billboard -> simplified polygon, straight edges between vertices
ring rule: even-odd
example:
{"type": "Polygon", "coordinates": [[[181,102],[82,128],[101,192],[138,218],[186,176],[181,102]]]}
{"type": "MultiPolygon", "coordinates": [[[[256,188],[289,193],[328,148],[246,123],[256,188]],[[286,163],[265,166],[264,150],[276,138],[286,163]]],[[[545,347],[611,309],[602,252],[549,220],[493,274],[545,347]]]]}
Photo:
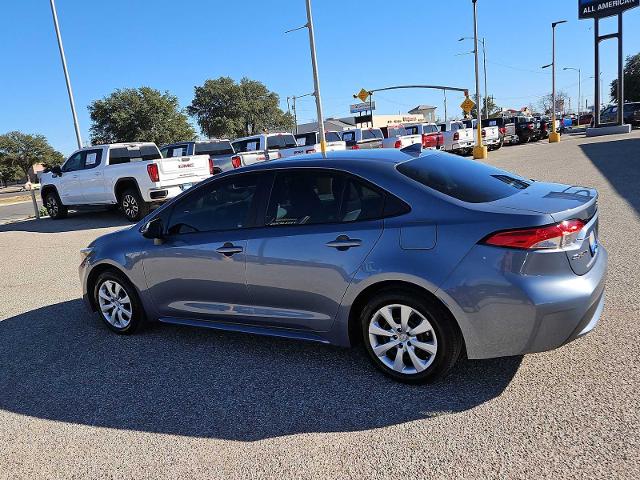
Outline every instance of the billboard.
{"type": "Polygon", "coordinates": [[[579,19],[598,18],[602,18],[619,14],[628,9],[640,6],[640,0],[578,0],[579,10],[579,19]]]}
{"type": "Polygon", "coordinates": [[[350,105],[350,113],[357,113],[374,110],[376,109],[376,105],[375,102],[363,102],[365,103],[354,104],[350,105]]]}

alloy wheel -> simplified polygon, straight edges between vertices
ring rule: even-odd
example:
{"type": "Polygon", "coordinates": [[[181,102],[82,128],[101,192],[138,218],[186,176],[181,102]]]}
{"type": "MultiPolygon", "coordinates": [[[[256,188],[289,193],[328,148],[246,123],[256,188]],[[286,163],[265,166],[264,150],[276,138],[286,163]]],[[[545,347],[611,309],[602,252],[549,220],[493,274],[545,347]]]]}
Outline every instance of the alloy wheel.
{"type": "Polygon", "coordinates": [[[392,304],[381,307],[370,319],[368,329],[368,337],[373,353],[382,364],[398,373],[409,375],[420,373],[427,369],[435,360],[438,346],[435,330],[425,316],[412,307],[401,304],[392,304]]]}
{"type": "Polygon", "coordinates": [[[53,217],[57,216],[58,212],[58,204],[56,200],[53,196],[50,195],[47,197],[47,201],[45,207],[51,217],[53,217]]]}
{"type": "Polygon", "coordinates": [[[136,218],[137,214],[138,214],[139,208],[137,200],[130,194],[126,194],[123,198],[122,203],[122,207],[125,214],[128,218],[136,218]]]}
{"type": "Polygon", "coordinates": [[[124,287],[114,280],[105,280],[100,286],[98,292],[99,307],[102,315],[109,324],[118,329],[124,329],[130,324],[133,314],[133,308],[131,300],[124,287]]]}

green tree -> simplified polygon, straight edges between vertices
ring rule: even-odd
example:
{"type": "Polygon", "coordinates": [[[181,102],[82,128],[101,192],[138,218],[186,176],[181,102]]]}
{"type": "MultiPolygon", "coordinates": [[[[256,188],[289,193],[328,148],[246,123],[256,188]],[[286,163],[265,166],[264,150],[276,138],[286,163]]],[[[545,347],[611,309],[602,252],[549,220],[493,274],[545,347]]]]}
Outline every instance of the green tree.
{"type": "Polygon", "coordinates": [[[196,86],[194,99],[186,111],[195,118],[203,134],[208,137],[237,137],[255,134],[264,130],[289,130],[294,127],[293,116],[279,109],[279,96],[275,93],[270,91],[263,83],[246,78],[242,78],[239,83],[228,77],[206,80],[202,86],[196,86]]]}
{"type": "MultiPolygon", "coordinates": [[[[489,114],[488,116],[490,117],[502,111],[502,109],[495,103],[495,99],[493,95],[487,95],[487,107],[489,114]]],[[[482,118],[486,118],[485,103],[484,97],[480,100],[482,104],[481,113],[482,118]]],[[[471,111],[470,115],[474,118],[478,117],[477,116],[477,106],[474,106],[471,111]]]]}
{"type": "Polygon", "coordinates": [[[16,131],[12,131],[0,136],[0,156],[4,165],[27,176],[30,169],[34,164],[40,163],[50,167],[63,161],[63,155],[51,147],[46,138],[42,135],[31,135],[16,131]]]}
{"type": "MultiPolygon", "coordinates": [[[[632,56],[627,56],[624,69],[624,101],[640,101],[640,53],[632,56]]],[[[612,101],[617,101],[617,79],[614,79],[610,85],[610,95],[612,101]]]]}
{"type": "Polygon", "coordinates": [[[195,139],[195,132],[187,117],[179,107],[177,96],[148,87],[139,88],[118,89],[103,99],[94,101],[88,108],[92,122],[90,129],[92,144],[141,141],[154,142],[159,145],[180,141],[195,139]]]}
{"type": "Polygon", "coordinates": [[[16,180],[20,175],[19,170],[12,165],[7,159],[6,155],[0,153],[0,186],[4,186],[10,181],[16,180]]]}

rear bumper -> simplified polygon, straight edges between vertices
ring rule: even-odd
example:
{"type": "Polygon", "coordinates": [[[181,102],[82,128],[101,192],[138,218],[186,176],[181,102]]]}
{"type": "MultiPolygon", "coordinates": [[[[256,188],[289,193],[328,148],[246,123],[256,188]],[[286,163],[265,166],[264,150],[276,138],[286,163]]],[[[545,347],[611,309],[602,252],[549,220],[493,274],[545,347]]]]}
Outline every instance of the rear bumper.
{"type": "Polygon", "coordinates": [[[145,191],[141,192],[143,199],[147,202],[159,202],[171,199],[177,196],[185,190],[205,179],[210,177],[206,176],[204,177],[199,177],[178,179],[169,183],[159,183],[145,191]]]}
{"type": "Polygon", "coordinates": [[[465,258],[457,268],[438,294],[451,310],[461,329],[469,358],[489,358],[539,352],[555,349],[590,332],[597,325],[604,306],[604,290],[608,258],[606,250],[600,245],[597,259],[590,271],[582,276],[573,273],[564,254],[557,257],[550,268],[555,269],[544,276],[536,271],[536,262],[550,266],[546,259],[535,260],[536,253],[527,258],[524,252],[477,245],[465,258]]]}
{"type": "Polygon", "coordinates": [[[464,142],[454,142],[452,145],[452,151],[458,151],[470,148],[473,148],[474,143],[471,141],[466,141],[464,142]]]}

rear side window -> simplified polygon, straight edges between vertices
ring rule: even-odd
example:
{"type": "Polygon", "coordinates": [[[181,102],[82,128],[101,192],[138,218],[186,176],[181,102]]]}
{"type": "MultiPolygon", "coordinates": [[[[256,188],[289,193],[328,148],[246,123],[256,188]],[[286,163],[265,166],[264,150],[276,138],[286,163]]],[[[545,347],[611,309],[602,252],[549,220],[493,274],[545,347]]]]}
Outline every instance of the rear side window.
{"type": "Polygon", "coordinates": [[[347,144],[348,145],[352,145],[356,143],[355,136],[355,132],[351,131],[349,131],[343,133],[342,138],[347,144]]]}
{"type": "Polygon", "coordinates": [[[161,155],[157,147],[150,145],[142,145],[144,146],[126,147],[118,147],[110,149],[109,154],[109,165],[113,165],[138,161],[144,161],[160,159],[161,155]]]}
{"type": "Polygon", "coordinates": [[[424,156],[399,164],[397,168],[399,172],[424,185],[456,199],[472,203],[490,202],[510,196],[528,187],[531,183],[523,178],[516,175],[481,163],[450,155],[433,154],[424,156]]]}
{"type": "Polygon", "coordinates": [[[260,138],[253,138],[251,139],[242,140],[231,143],[233,147],[236,152],[251,152],[260,150],[260,138]]]}
{"type": "Polygon", "coordinates": [[[267,149],[280,149],[293,148],[297,146],[297,144],[294,135],[288,134],[290,135],[276,135],[267,137],[267,149]]]}
{"type": "Polygon", "coordinates": [[[345,222],[359,221],[382,218],[384,207],[384,195],[361,182],[355,179],[349,179],[345,189],[340,216],[340,221],[345,222]]]}
{"type": "Polygon", "coordinates": [[[195,144],[194,151],[195,155],[232,155],[235,153],[231,142],[227,141],[220,141],[218,142],[200,142],[195,144]]]}
{"type": "Polygon", "coordinates": [[[419,127],[417,126],[406,126],[405,128],[404,126],[407,135],[415,135],[419,134],[419,127]]]}

